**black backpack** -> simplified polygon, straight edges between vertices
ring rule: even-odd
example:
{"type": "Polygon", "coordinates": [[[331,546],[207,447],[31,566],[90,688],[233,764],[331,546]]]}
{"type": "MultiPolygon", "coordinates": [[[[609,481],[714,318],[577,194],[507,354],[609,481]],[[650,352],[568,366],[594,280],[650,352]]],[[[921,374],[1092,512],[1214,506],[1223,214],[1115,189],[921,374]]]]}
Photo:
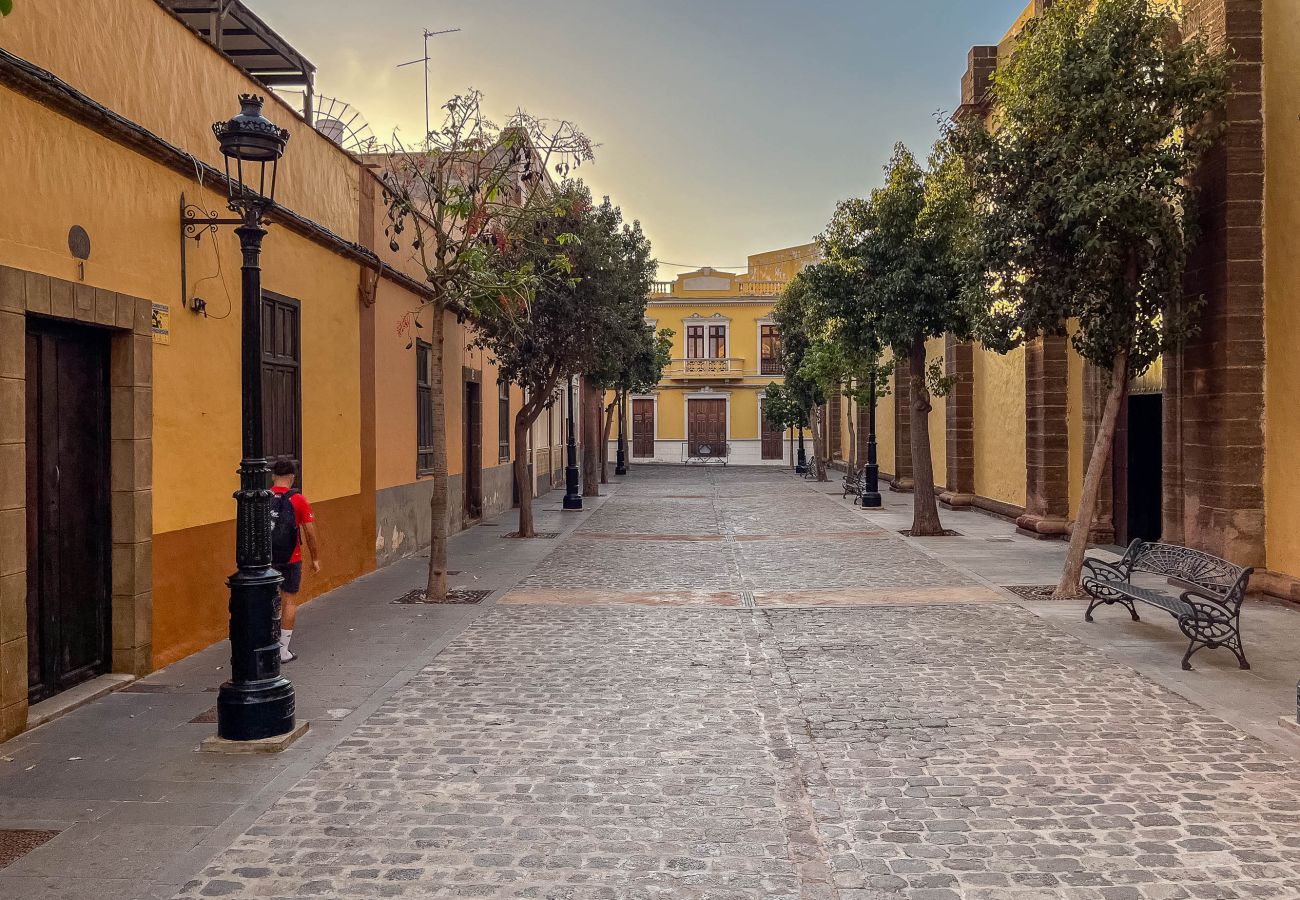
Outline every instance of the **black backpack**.
{"type": "Polygon", "coordinates": [[[291,489],[285,492],[275,495],[271,505],[272,527],[271,539],[272,549],[272,564],[277,567],[288,564],[297,546],[298,540],[298,531],[295,509],[291,499],[299,491],[291,489]]]}

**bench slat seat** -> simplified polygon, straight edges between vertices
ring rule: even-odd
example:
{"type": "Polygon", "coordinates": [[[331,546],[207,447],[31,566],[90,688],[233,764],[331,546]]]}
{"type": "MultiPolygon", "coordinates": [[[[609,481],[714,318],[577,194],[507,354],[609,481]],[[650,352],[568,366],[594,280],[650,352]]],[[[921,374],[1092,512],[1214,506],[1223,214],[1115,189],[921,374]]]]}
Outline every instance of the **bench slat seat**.
{"type": "Polygon", "coordinates": [[[1190,656],[1202,647],[1230,649],[1237,658],[1242,669],[1249,669],[1240,638],[1240,609],[1253,568],[1238,566],[1204,552],[1177,546],[1135,540],[1123,558],[1114,564],[1090,557],[1084,561],[1083,588],[1092,600],[1085,614],[1085,621],[1093,621],[1092,613],[1098,606],[1118,604],[1127,608],[1134,621],[1140,621],[1133,601],[1163,610],[1173,616],[1190,642],[1182,662],[1183,669],[1191,669],[1190,656]],[[1191,587],[1180,592],[1132,584],[1133,573],[1147,573],[1175,580],[1191,587]]]}

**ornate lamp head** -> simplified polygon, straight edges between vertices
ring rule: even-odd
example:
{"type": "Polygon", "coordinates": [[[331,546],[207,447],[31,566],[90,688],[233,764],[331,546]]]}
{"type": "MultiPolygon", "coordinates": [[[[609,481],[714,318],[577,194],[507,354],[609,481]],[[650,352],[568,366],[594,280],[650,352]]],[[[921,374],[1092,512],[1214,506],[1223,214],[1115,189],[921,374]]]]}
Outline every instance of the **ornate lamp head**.
{"type": "Polygon", "coordinates": [[[283,154],[290,135],[288,131],[275,125],[262,114],[264,98],[251,94],[240,95],[241,112],[227,121],[214,123],[212,127],[225,161],[225,168],[229,186],[229,206],[232,211],[246,215],[259,214],[274,201],[278,163],[283,154]]]}

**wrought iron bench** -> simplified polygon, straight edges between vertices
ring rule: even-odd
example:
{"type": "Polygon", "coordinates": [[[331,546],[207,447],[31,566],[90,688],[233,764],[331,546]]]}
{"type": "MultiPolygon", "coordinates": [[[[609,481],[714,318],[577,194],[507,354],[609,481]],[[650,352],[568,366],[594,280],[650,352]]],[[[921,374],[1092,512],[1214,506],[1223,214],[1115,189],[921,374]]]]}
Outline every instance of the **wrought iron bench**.
{"type": "Polygon", "coordinates": [[[718,443],[714,444],[702,443],[692,448],[689,442],[684,442],[682,449],[682,462],[684,466],[693,463],[706,465],[711,464],[719,464],[725,467],[729,461],[729,443],[718,443]]]}
{"type": "Polygon", "coordinates": [[[863,491],[865,475],[865,466],[856,472],[850,471],[846,473],[843,479],[843,490],[842,499],[852,495],[855,497],[855,504],[860,497],[863,491]]]}
{"type": "Polygon", "coordinates": [[[1239,614],[1253,568],[1237,566],[1207,553],[1179,546],[1134,540],[1121,560],[1113,564],[1091,557],[1084,561],[1082,586],[1092,599],[1084,618],[1091,623],[1093,610],[1101,604],[1121,604],[1128,609],[1134,621],[1139,621],[1134,600],[1163,610],[1176,618],[1180,629],[1191,640],[1182,660],[1182,669],[1191,670],[1190,657],[1203,646],[1212,649],[1226,647],[1237,657],[1241,669],[1249,669],[1240,637],[1239,614]],[[1131,584],[1134,573],[1149,573],[1186,586],[1187,590],[1162,590],[1131,584]]]}

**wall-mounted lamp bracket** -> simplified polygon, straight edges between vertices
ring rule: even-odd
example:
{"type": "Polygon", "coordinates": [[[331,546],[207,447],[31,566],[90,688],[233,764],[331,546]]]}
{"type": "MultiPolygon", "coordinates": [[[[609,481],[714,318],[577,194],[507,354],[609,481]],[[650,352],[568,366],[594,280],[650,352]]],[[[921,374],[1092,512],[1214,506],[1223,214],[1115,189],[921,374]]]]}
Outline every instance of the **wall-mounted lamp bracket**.
{"type": "Polygon", "coordinates": [[[209,211],[200,206],[187,203],[183,192],[179,200],[180,222],[180,260],[181,282],[181,308],[192,308],[188,294],[187,239],[198,243],[205,233],[216,234],[218,226],[243,224],[243,218],[220,218],[215,211],[209,211]]]}

